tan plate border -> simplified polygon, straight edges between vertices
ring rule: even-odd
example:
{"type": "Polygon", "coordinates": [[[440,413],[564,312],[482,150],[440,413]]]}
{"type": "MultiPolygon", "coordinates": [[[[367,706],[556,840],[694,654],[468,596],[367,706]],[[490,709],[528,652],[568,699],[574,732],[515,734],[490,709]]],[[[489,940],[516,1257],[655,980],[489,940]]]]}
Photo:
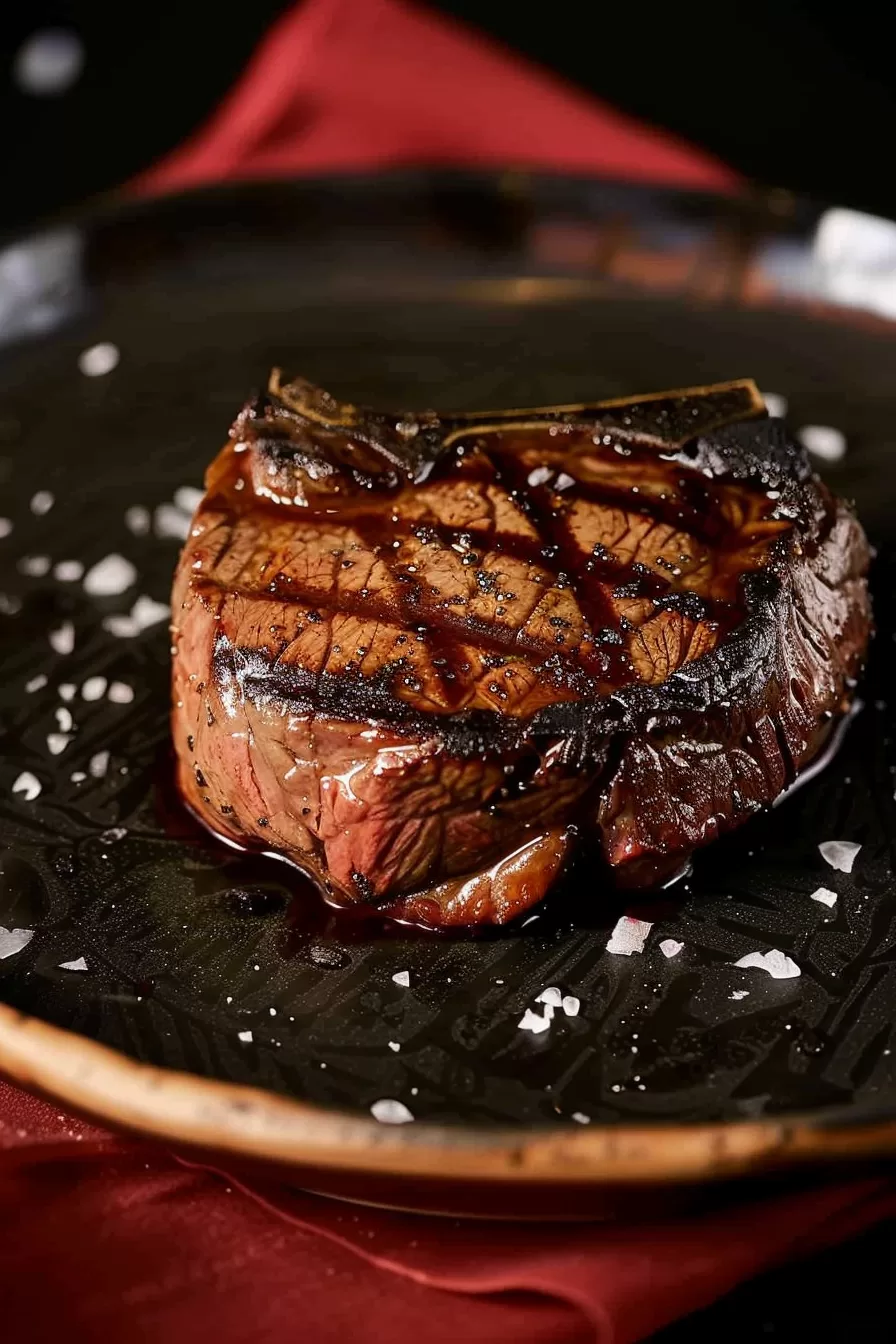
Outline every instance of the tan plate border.
{"type": "Polygon", "coordinates": [[[0,1004],[0,1071],[15,1082],[48,1096],[104,1123],[162,1141],[298,1168],[403,1178],[566,1186],[695,1182],[774,1170],[809,1162],[896,1155],[896,1119],[840,1126],[814,1121],[809,1117],[703,1125],[590,1127],[537,1130],[489,1130],[418,1123],[394,1126],[288,1099],[253,1087],[225,1083],[140,1063],[114,1050],[0,1004]]]}

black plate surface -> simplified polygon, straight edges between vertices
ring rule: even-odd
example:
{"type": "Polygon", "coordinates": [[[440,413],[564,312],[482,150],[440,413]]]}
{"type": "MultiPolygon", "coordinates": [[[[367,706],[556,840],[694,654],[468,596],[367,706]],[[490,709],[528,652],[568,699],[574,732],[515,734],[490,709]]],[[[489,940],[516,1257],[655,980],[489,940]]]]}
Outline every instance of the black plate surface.
{"type": "Polygon", "coordinates": [[[896,328],[851,313],[813,310],[775,290],[770,257],[805,259],[815,214],[568,181],[404,176],[384,179],[219,190],[152,205],[113,207],[0,257],[0,315],[9,344],[0,354],[0,512],[13,526],[0,545],[0,833],[3,843],[0,926],[35,931],[25,946],[0,960],[0,1001],[150,1062],[366,1114],[378,1098],[400,1099],[417,1118],[467,1126],[678,1122],[796,1114],[861,1121],[896,1113],[896,926],[894,916],[891,553],[896,513],[896,328]],[[444,937],[335,919],[288,868],[220,849],[185,821],[171,793],[167,743],[168,645],[164,620],[128,638],[103,626],[143,594],[166,601],[178,541],[128,528],[127,509],[158,509],[183,485],[197,485],[238,407],[276,363],[355,401],[461,408],[577,401],[751,375],[763,389],[788,396],[794,425],[831,424],[847,434],[848,454],[827,473],[836,490],[853,496],[880,552],[874,569],[878,631],[859,712],[831,766],[767,815],[699,856],[687,887],[637,914],[653,923],[642,954],[615,956],[605,948],[623,903],[585,871],[522,925],[485,938],[444,937]],[[80,582],[21,571],[23,556],[93,565],[113,552],[129,559],[138,577],[124,595],[91,597],[80,582]],[[582,1008],[536,1036],[516,1025],[547,985],[579,998],[582,1008]],[[801,974],[784,980],[733,962],[775,947],[793,959],[801,974]],[[79,372],[79,352],[103,340],[120,350],[118,367],[98,378],[79,372]],[[832,838],[862,844],[851,874],[832,870],[817,847],[832,838]],[[84,699],[80,688],[93,676],[133,687],[131,704],[84,699]],[[76,637],[70,654],[53,648],[48,637],[70,620],[76,637]],[[12,790],[26,770],[42,784],[33,802],[12,790]],[[44,515],[30,505],[41,489],[56,499],[44,515]],[[820,886],[838,895],[832,908],[810,898],[820,886]],[[47,742],[54,732],[71,737],[57,755],[47,742]],[[659,946],[670,938],[683,945],[671,958],[659,946]],[[59,969],[83,957],[87,970],[59,969]]]}

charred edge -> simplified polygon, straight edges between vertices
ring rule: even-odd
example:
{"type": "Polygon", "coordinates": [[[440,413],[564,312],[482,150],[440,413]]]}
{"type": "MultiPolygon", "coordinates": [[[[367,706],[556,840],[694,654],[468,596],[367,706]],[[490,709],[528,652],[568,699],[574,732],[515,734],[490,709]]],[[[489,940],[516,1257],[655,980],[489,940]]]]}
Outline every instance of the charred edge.
{"type": "Polygon", "coordinates": [[[286,704],[293,713],[348,722],[365,722],[413,739],[436,740],[452,757],[493,757],[563,740],[565,761],[576,768],[585,768],[604,759],[610,737],[643,731],[646,721],[675,726],[682,716],[707,712],[722,701],[729,705],[747,697],[771,657],[783,588],[775,574],[748,575],[744,593],[749,615],[719,646],[675,672],[661,686],[630,685],[602,699],[562,701],[546,706],[527,719],[514,719],[497,711],[479,710],[440,714],[418,710],[395,695],[391,686],[400,666],[387,663],[371,678],[349,670],[339,675],[284,665],[258,649],[234,647],[224,635],[217,639],[213,655],[213,673],[222,699],[235,696],[259,705],[272,700],[286,704]]]}

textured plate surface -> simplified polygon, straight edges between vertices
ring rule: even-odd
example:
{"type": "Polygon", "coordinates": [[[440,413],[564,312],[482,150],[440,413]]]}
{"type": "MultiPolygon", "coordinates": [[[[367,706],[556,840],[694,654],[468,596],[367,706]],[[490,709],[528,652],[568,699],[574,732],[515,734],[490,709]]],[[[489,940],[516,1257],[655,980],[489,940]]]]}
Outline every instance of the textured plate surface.
{"type": "Polygon", "coordinates": [[[870,1125],[896,1116],[896,958],[891,618],[896,330],[878,318],[814,306],[777,291],[775,256],[805,267],[814,216],[577,182],[401,177],[368,181],[234,189],[99,213],[86,223],[22,245],[0,259],[0,455],[0,512],[12,525],[0,542],[0,837],[0,1003],[147,1063],[228,1083],[247,1084],[367,1120],[377,1100],[400,1101],[416,1119],[474,1134],[655,1126],[794,1119],[822,1127],[870,1125]],[[831,766],[741,833],[699,855],[692,879],[665,899],[627,909],[651,925],[642,952],[623,956],[606,948],[623,903],[590,872],[579,872],[525,924],[482,938],[436,936],[334,917],[289,868],[217,848],[183,817],[172,794],[167,738],[168,644],[164,619],[124,622],[140,595],[165,602],[183,520],[174,501],[180,486],[196,486],[241,402],[276,363],[355,401],[453,408],[570,402],[746,376],[789,400],[792,425],[831,425],[846,434],[847,455],[826,472],[835,490],[853,496],[875,544],[878,633],[858,712],[831,766]],[[93,566],[112,553],[130,561],[136,577],[123,593],[93,594],[61,561],[93,566]],[[517,1026],[548,985],[579,1001],[536,1035],[517,1026]],[[107,374],[86,376],[78,355],[98,342],[113,342],[121,358],[107,374]],[[777,948],[799,972],[782,979],[736,961],[777,948]],[[862,845],[850,873],[830,867],[818,845],[831,839],[862,845]]]}

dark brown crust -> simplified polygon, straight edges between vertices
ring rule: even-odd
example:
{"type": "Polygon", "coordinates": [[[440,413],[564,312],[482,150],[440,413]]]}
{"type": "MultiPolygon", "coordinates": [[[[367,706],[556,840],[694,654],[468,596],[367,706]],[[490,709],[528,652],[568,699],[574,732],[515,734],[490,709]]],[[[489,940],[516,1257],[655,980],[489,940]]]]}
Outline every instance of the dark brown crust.
{"type": "MultiPolygon", "coordinates": [[[[404,657],[330,672],[281,654],[261,632],[245,642],[228,613],[233,605],[295,601],[276,580],[243,596],[215,577],[201,542],[186,548],[175,588],[175,637],[203,628],[200,645],[175,661],[177,699],[189,706],[174,722],[182,785],[192,806],[220,831],[286,851],[346,899],[404,899],[404,914],[432,922],[502,921],[543,894],[571,846],[570,821],[600,834],[609,863],[639,886],[661,879],[695,848],[769,803],[818,751],[832,717],[844,711],[868,639],[867,546],[856,519],[814,476],[804,452],[765,411],[751,381],[601,404],[482,415],[385,415],[343,406],[305,382],[281,386],[276,374],[266,396],[248,405],[234,425],[231,443],[211,469],[198,527],[222,527],[226,552],[229,516],[271,510],[259,530],[284,528],[283,519],[350,518],[381,496],[383,510],[410,508],[417,490],[444,491],[459,467],[475,486],[477,454],[519,512],[536,495],[506,456],[536,443],[610,442],[625,456],[636,453],[634,471],[667,472],[671,490],[648,488],[634,515],[713,534],[737,587],[720,604],[710,590],[692,591],[611,555],[596,562],[615,577],[613,612],[618,622],[629,588],[666,614],[676,640],[694,637],[696,644],[673,650],[668,676],[648,665],[647,678],[590,639],[591,653],[526,654],[546,690],[535,712],[440,706],[396,686],[404,657]],[[430,767],[480,773],[481,802],[459,821],[473,857],[466,871],[444,857],[400,873],[375,845],[357,870],[301,818],[267,835],[246,808],[223,806],[228,774],[213,752],[206,763],[181,721],[213,720],[225,704],[242,704],[259,731],[275,720],[334,725],[325,751],[343,751],[355,725],[367,724],[387,754],[400,740],[424,745],[430,767]],[[502,802],[495,813],[491,767],[518,772],[533,754],[542,762],[533,774],[542,830],[534,829],[532,802],[502,802]],[[186,680],[211,687],[200,704],[186,680]],[[729,520],[740,512],[747,520],[739,532],[729,520]],[[724,513],[728,532],[711,531],[724,513]]],[[[516,625],[509,645],[497,626],[477,626],[470,607],[437,617],[451,642],[461,633],[504,659],[526,633],[516,625]]],[[[618,508],[625,491],[609,477],[599,485],[600,509],[618,508]]],[[[394,613],[367,597],[359,610],[369,619],[395,620],[394,613]]],[[[257,807],[271,794],[246,758],[257,807]]],[[[541,505],[529,517],[540,539],[552,521],[541,505]]],[[[317,593],[323,608],[339,612],[347,599],[317,593]]],[[[570,477],[570,497],[590,488],[570,477]]],[[[417,606],[402,618],[412,628],[417,606]]]]}

